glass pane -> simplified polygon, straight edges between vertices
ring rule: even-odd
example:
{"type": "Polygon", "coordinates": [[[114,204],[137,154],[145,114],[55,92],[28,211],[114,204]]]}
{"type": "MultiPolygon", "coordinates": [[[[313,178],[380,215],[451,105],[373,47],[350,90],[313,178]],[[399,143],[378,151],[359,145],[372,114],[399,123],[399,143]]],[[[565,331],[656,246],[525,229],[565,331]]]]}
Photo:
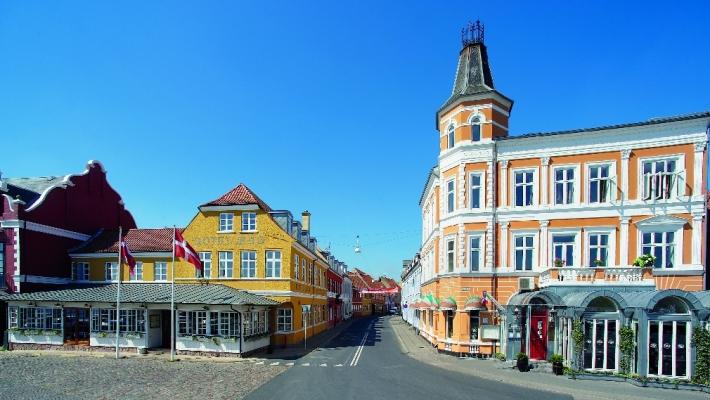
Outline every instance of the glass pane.
{"type": "Polygon", "coordinates": [[[598,182],[591,182],[590,185],[590,201],[593,202],[597,202],[599,201],[598,188],[598,182]]]}
{"type": "Polygon", "coordinates": [[[532,186],[527,186],[527,187],[525,199],[525,205],[532,205],[533,201],[532,200],[533,191],[532,190],[532,186]]]}
{"type": "Polygon", "coordinates": [[[673,267],[674,255],[674,246],[672,245],[667,245],[665,249],[665,267],[667,268],[671,268],[673,267]]]}
{"type": "Polygon", "coordinates": [[[525,269],[527,270],[531,270],[533,262],[532,255],[533,257],[532,252],[531,250],[527,250],[525,256],[526,261],[525,269]]]}
{"type": "MultiPolygon", "coordinates": [[[[650,244],[651,242],[651,234],[649,233],[644,233],[643,236],[643,244],[650,244]]],[[[648,254],[647,252],[646,254],[648,254]]]]}
{"type": "Polygon", "coordinates": [[[480,189],[472,189],[471,194],[471,208],[480,208],[480,189]]]}
{"type": "Polygon", "coordinates": [[[593,321],[588,320],[584,322],[584,341],[583,360],[584,368],[588,369],[593,367],[592,366],[593,338],[592,339],[593,330],[593,321]]]}
{"type": "Polygon", "coordinates": [[[481,182],[481,176],[479,175],[472,175],[471,178],[472,186],[480,186],[481,182]]]}
{"type": "Polygon", "coordinates": [[[604,166],[600,167],[600,175],[605,178],[609,176],[609,166],[604,166]]]}
{"type": "Polygon", "coordinates": [[[471,271],[477,271],[479,270],[480,252],[477,250],[472,250],[471,253],[470,257],[471,265],[471,271]]]}
{"type": "Polygon", "coordinates": [[[523,261],[524,263],[523,257],[523,253],[525,253],[521,250],[516,250],[515,254],[515,258],[516,270],[522,270],[523,268],[523,261]]]}
{"type": "Polygon", "coordinates": [[[672,357],[672,350],[673,346],[672,337],[672,322],[666,322],[663,326],[661,338],[662,338],[662,360],[661,369],[662,367],[661,375],[672,375],[672,366],[673,362],[672,357]]]}
{"type": "Polygon", "coordinates": [[[516,237],[515,239],[515,243],[516,247],[522,247],[523,245],[524,237],[516,237]]]}
{"type": "Polygon", "coordinates": [[[572,180],[574,179],[574,169],[568,169],[567,172],[567,179],[572,180]]]}
{"type": "Polygon", "coordinates": [[[607,358],[606,369],[615,369],[616,338],[616,321],[612,320],[607,320],[607,358]]]}
{"type": "Polygon", "coordinates": [[[652,173],[652,163],[648,162],[645,162],[643,165],[643,172],[644,174],[648,174],[652,173]]]}
{"type": "Polygon", "coordinates": [[[668,160],[667,163],[667,167],[666,172],[675,172],[676,162],[675,160],[668,160]]]}
{"type": "Polygon", "coordinates": [[[515,176],[515,182],[518,183],[522,183],[523,181],[523,173],[516,173],[515,176]]]}
{"type": "Polygon", "coordinates": [[[686,375],[686,365],[687,353],[688,349],[686,346],[686,322],[677,322],[676,329],[676,361],[675,359],[676,367],[676,376],[682,377],[686,375]]]}
{"type": "Polygon", "coordinates": [[[595,260],[597,260],[598,259],[597,248],[590,248],[590,252],[589,265],[591,267],[595,266],[595,260]]]}
{"type": "Polygon", "coordinates": [[[574,248],[572,245],[567,245],[566,247],[565,245],[566,251],[565,260],[567,266],[571,266],[575,265],[573,252],[574,248]]]}
{"type": "Polygon", "coordinates": [[[590,178],[598,178],[599,176],[599,167],[591,167],[590,170],[590,178]]]}
{"type": "Polygon", "coordinates": [[[558,204],[563,204],[564,202],[564,188],[563,184],[559,183],[558,182],[555,186],[555,203],[558,204]]]}
{"type": "Polygon", "coordinates": [[[529,237],[525,237],[526,242],[526,246],[528,247],[532,247],[533,243],[533,237],[531,236],[527,236],[529,237]]]}
{"type": "Polygon", "coordinates": [[[480,125],[473,125],[472,128],[472,140],[475,141],[479,141],[480,139],[480,125]]]}
{"type": "Polygon", "coordinates": [[[602,262],[601,266],[607,266],[608,264],[608,258],[607,249],[605,248],[601,248],[600,251],[600,256],[599,258],[602,262]]]}
{"type": "Polygon", "coordinates": [[[604,358],[605,348],[604,335],[605,329],[603,320],[599,321],[599,319],[596,323],[596,328],[595,343],[596,345],[594,357],[595,359],[595,369],[604,368],[604,358]]]}
{"type": "Polygon", "coordinates": [[[597,235],[590,235],[589,239],[590,241],[590,245],[597,245],[599,240],[599,236],[597,235]]]}
{"type": "Polygon", "coordinates": [[[648,368],[649,374],[656,375],[658,374],[658,364],[659,350],[658,346],[659,330],[659,325],[657,321],[650,321],[649,339],[648,360],[648,368]]]}
{"type": "Polygon", "coordinates": [[[663,266],[663,257],[662,259],[663,253],[663,248],[659,246],[655,246],[657,247],[653,247],[653,254],[655,258],[654,267],[659,268],[663,266]]]}
{"type": "Polygon", "coordinates": [[[523,187],[521,186],[517,186],[515,190],[516,196],[516,201],[515,205],[518,206],[522,206],[524,205],[523,192],[523,187]]]}
{"type": "Polygon", "coordinates": [[[555,177],[556,181],[560,181],[564,179],[563,178],[564,170],[560,169],[559,169],[555,171],[555,177]]]}

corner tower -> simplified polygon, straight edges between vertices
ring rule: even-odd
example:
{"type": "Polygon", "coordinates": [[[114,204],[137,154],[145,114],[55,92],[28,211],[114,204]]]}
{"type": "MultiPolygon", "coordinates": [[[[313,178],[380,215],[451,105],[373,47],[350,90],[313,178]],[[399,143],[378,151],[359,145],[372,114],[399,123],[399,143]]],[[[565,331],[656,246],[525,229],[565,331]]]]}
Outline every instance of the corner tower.
{"type": "Polygon", "coordinates": [[[487,49],[484,43],[484,26],[479,20],[468,24],[462,31],[462,48],[459,55],[453,89],[450,97],[439,109],[436,114],[437,129],[440,133],[440,152],[443,153],[447,150],[462,144],[468,144],[472,142],[489,142],[496,138],[508,136],[508,118],[514,102],[496,90],[494,85],[488,58],[487,49]]]}

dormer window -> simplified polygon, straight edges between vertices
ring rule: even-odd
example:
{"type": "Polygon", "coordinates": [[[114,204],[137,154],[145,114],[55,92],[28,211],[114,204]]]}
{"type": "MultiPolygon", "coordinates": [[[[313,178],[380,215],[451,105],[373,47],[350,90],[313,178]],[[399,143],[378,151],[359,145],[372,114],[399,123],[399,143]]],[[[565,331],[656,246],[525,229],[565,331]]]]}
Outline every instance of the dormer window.
{"type": "Polygon", "coordinates": [[[449,148],[449,149],[454,147],[455,139],[455,128],[453,124],[452,124],[448,126],[447,137],[447,148],[449,148]]]}
{"type": "Polygon", "coordinates": [[[481,140],[481,121],[480,117],[477,116],[471,119],[471,139],[474,143],[481,140]]]}

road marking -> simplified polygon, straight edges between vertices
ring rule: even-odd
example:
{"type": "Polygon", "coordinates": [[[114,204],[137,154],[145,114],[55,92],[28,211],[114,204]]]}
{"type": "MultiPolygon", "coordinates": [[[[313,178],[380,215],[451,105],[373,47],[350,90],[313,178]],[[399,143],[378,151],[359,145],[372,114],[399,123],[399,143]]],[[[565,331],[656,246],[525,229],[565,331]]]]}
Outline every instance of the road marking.
{"type": "Polygon", "coordinates": [[[343,364],[336,364],[335,367],[343,367],[343,364]]]}
{"type": "Polygon", "coordinates": [[[374,324],[374,320],[368,327],[366,330],[365,334],[364,334],[360,344],[356,350],[350,363],[350,367],[357,366],[357,365],[361,356],[362,352],[364,348],[364,345],[369,335],[370,331],[370,330],[374,324]]]}
{"type": "Polygon", "coordinates": [[[302,363],[304,364],[300,364],[303,366],[310,366],[310,363],[302,363]]]}
{"type": "Polygon", "coordinates": [[[280,362],[274,362],[269,364],[271,365],[269,366],[276,366],[280,364],[280,362]]]}
{"type": "Polygon", "coordinates": [[[295,364],[293,362],[289,362],[289,363],[284,364],[287,366],[292,366],[295,364]]]}
{"type": "Polygon", "coordinates": [[[263,365],[266,363],[263,361],[259,361],[261,362],[257,362],[256,365],[263,365]]]}
{"type": "Polygon", "coordinates": [[[321,367],[327,367],[327,364],[325,363],[318,365],[321,367]]]}

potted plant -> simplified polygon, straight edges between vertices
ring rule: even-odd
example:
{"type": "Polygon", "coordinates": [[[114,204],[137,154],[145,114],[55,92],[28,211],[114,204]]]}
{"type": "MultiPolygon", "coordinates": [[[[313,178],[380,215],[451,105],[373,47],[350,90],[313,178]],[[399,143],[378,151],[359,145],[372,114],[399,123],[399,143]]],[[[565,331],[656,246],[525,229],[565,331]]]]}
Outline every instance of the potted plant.
{"type": "Polygon", "coordinates": [[[645,254],[636,258],[634,262],[633,261],[633,265],[638,267],[645,268],[652,267],[654,264],[656,259],[655,256],[649,254],[645,254]]]}
{"type": "Polygon", "coordinates": [[[527,372],[529,369],[529,360],[528,356],[524,353],[521,352],[516,355],[517,360],[516,364],[517,368],[520,372],[527,372]]]}
{"type": "Polygon", "coordinates": [[[558,354],[553,354],[550,359],[552,366],[553,373],[556,375],[562,375],[564,371],[563,360],[563,359],[562,355],[558,354]]]}
{"type": "Polygon", "coordinates": [[[565,261],[561,259],[555,259],[554,262],[554,266],[557,268],[561,268],[565,266],[565,261]]]}
{"type": "Polygon", "coordinates": [[[595,259],[593,262],[596,267],[599,267],[604,266],[604,261],[600,259],[595,259]]]}

